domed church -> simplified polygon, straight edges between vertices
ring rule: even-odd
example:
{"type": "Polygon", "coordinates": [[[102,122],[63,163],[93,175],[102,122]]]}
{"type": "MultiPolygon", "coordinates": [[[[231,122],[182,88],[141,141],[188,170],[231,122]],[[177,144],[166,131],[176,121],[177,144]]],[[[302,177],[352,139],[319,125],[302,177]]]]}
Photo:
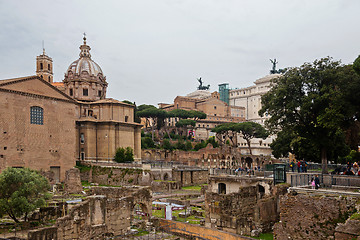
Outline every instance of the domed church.
{"type": "Polygon", "coordinates": [[[134,106],[111,98],[105,98],[108,84],[99,64],[92,60],[90,52],[91,48],[87,45],[85,35],[80,48],[79,59],[72,62],[66,71],[63,82],[53,82],[53,60],[44,52],[36,58],[36,76],[21,77],[12,79],[0,80],[0,171],[8,167],[28,167],[39,170],[53,172],[57,181],[63,181],[67,170],[75,166],[76,160],[96,162],[111,162],[118,147],[132,147],[135,160],[141,160],[141,125],[134,122],[134,106]]]}

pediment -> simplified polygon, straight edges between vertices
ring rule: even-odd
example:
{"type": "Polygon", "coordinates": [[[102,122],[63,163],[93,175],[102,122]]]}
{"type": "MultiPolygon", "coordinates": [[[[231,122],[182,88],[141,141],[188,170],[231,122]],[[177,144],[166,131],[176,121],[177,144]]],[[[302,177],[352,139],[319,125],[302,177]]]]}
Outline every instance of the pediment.
{"type": "Polygon", "coordinates": [[[28,78],[19,79],[15,79],[12,81],[3,81],[5,82],[0,81],[0,88],[15,91],[44,96],[58,99],[67,100],[74,100],[68,96],[57,89],[50,84],[42,80],[37,77],[30,77],[28,78]]]}

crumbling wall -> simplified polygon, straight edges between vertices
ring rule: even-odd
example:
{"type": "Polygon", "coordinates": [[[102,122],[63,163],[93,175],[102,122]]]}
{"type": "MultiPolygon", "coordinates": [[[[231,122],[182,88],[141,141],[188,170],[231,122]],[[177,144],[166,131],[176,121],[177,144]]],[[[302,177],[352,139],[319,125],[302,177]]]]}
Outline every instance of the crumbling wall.
{"type": "Polygon", "coordinates": [[[151,188],[153,192],[159,192],[168,191],[177,190],[181,189],[181,186],[179,182],[171,181],[153,181],[151,184],[151,188]]]}
{"type": "Polygon", "coordinates": [[[208,191],[205,196],[205,212],[206,210],[205,226],[215,228],[221,229],[225,231],[242,235],[250,235],[253,230],[256,230],[260,232],[266,232],[271,231],[273,225],[277,222],[279,217],[278,208],[278,196],[284,193],[287,186],[283,186],[279,185],[274,187],[271,194],[265,195],[261,192],[259,192],[259,186],[248,186],[239,188],[238,192],[233,192],[229,194],[220,194],[208,191]]]}
{"type": "Polygon", "coordinates": [[[58,239],[90,239],[107,233],[107,227],[105,223],[106,197],[104,196],[91,196],[85,201],[73,207],[66,216],[58,219],[56,223],[58,239]]]}
{"type": "Polygon", "coordinates": [[[138,185],[149,185],[151,180],[148,176],[149,176],[149,170],[144,170],[140,168],[130,168],[110,167],[94,166],[89,167],[86,171],[81,171],[81,180],[99,184],[102,185],[123,186],[138,185]]]}
{"type": "Polygon", "coordinates": [[[42,228],[34,230],[30,230],[28,234],[28,240],[35,240],[52,239],[58,239],[57,234],[57,228],[55,227],[49,227],[45,228],[42,228]]]}
{"type": "Polygon", "coordinates": [[[341,224],[342,223],[338,224],[338,225],[335,230],[335,240],[345,240],[360,239],[360,220],[352,219],[348,219],[345,223],[341,224]]]}
{"type": "Polygon", "coordinates": [[[108,187],[95,187],[91,190],[91,194],[100,193],[104,195],[95,195],[87,197],[86,200],[78,204],[71,208],[66,216],[57,219],[55,227],[47,229],[40,229],[29,232],[28,238],[33,240],[44,239],[40,236],[50,236],[46,239],[57,239],[61,240],[80,239],[103,239],[107,236],[123,235],[129,230],[131,222],[133,211],[135,204],[140,204],[145,212],[151,216],[151,190],[147,187],[124,187],[120,188],[108,187]],[[56,230],[56,238],[54,236],[56,230]]]}
{"type": "Polygon", "coordinates": [[[209,174],[208,170],[200,169],[173,169],[172,173],[172,177],[174,181],[181,183],[181,186],[187,186],[204,184],[208,182],[208,178],[209,174]]]}
{"type": "Polygon", "coordinates": [[[64,190],[69,193],[79,193],[83,191],[83,188],[81,182],[80,174],[80,170],[76,168],[72,168],[72,169],[67,170],[65,174],[64,190]]]}
{"type": "Polygon", "coordinates": [[[291,193],[281,197],[279,205],[280,211],[280,221],[274,225],[274,237],[279,240],[296,239],[329,239],[330,236],[334,236],[335,228],[338,223],[345,222],[349,215],[355,211],[355,204],[358,199],[351,197],[336,197],[320,195],[304,195],[306,194],[296,195],[291,193]]]}

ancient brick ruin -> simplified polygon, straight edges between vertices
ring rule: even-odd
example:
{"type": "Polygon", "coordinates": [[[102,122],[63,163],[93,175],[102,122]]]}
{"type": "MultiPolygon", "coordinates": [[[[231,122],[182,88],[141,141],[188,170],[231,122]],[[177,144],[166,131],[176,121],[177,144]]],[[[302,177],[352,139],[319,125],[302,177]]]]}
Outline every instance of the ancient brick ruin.
{"type": "Polygon", "coordinates": [[[328,239],[331,237],[339,240],[352,239],[356,239],[360,233],[359,231],[355,234],[356,229],[360,229],[360,220],[354,220],[356,223],[346,222],[350,225],[343,224],[355,210],[356,202],[360,200],[355,197],[348,196],[343,197],[339,195],[327,196],[320,193],[318,194],[290,194],[292,193],[280,197],[280,201],[279,205],[280,211],[280,221],[274,225],[274,237],[279,240],[296,239],[328,239]]]}
{"type": "Polygon", "coordinates": [[[277,208],[278,197],[286,192],[287,185],[281,185],[273,186],[272,179],[242,177],[216,176],[212,176],[209,180],[209,185],[205,197],[206,221],[205,226],[225,231],[242,235],[251,235],[252,231],[265,232],[271,231],[273,225],[278,221],[279,215],[277,208]]]}
{"type": "Polygon", "coordinates": [[[109,187],[93,187],[91,191],[92,196],[87,197],[84,201],[71,208],[66,216],[58,218],[54,227],[38,229],[29,232],[28,239],[33,240],[48,239],[101,239],[107,236],[113,236],[124,235],[128,233],[134,212],[134,205],[141,205],[142,211],[147,214],[147,220],[151,215],[151,192],[149,188],[145,187],[121,187],[117,188],[109,187]]]}

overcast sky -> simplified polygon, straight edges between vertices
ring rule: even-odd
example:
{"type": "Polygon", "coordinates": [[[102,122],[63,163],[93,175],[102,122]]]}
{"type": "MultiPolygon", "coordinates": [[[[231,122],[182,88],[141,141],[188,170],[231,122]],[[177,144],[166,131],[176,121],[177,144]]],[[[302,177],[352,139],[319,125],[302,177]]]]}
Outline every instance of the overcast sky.
{"type": "Polygon", "coordinates": [[[197,78],[202,77],[205,85],[210,84],[210,91],[217,91],[219,83],[229,83],[231,88],[239,88],[251,86],[255,80],[268,74],[272,66],[269,59],[277,58],[279,68],[300,65],[318,58],[329,56],[346,64],[351,63],[360,53],[360,33],[359,29],[360,15],[360,0],[354,0],[230,0],[120,0],[92,1],[88,0],[60,1],[0,0],[0,79],[35,75],[35,58],[42,53],[42,43],[44,39],[46,52],[54,60],[54,81],[62,81],[68,66],[79,57],[79,47],[82,43],[82,33],[86,32],[88,44],[91,48],[92,59],[100,65],[109,83],[107,97],[124,100],[134,101],[138,104],[172,103],[174,98],[179,95],[183,96],[195,90],[198,85],[197,78]]]}

